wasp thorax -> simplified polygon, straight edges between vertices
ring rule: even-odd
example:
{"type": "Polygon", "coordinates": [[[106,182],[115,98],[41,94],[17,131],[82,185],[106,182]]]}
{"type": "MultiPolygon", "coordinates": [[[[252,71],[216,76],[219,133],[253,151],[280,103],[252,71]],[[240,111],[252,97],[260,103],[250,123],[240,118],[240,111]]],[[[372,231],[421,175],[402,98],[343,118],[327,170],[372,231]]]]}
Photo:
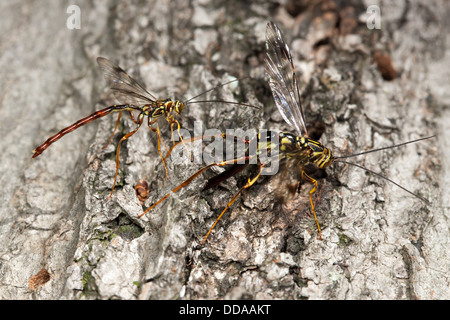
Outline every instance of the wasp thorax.
{"type": "Polygon", "coordinates": [[[301,139],[303,139],[292,134],[284,132],[281,132],[279,135],[280,149],[281,153],[285,153],[287,157],[294,157],[298,153],[300,149],[304,149],[304,147],[300,140],[301,139]]]}

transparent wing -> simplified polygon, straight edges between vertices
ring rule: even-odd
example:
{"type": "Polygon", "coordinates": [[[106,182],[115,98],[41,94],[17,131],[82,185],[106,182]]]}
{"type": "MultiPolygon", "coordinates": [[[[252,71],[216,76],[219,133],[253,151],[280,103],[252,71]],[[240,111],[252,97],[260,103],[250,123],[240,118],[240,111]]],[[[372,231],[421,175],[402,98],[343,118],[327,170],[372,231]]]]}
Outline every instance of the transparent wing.
{"type": "Polygon", "coordinates": [[[146,90],[143,86],[130,76],[122,69],[119,66],[107,59],[102,57],[98,57],[97,62],[104,74],[104,76],[118,101],[125,104],[133,103],[137,105],[147,104],[158,100],[146,90]]]}
{"type": "Polygon", "coordinates": [[[266,52],[265,63],[266,71],[269,77],[269,82],[273,95],[274,99],[279,111],[287,123],[296,129],[298,135],[303,136],[307,135],[307,131],[298,88],[298,84],[296,79],[294,66],[289,48],[283,39],[280,30],[273,22],[268,22],[266,30],[266,52]]]}

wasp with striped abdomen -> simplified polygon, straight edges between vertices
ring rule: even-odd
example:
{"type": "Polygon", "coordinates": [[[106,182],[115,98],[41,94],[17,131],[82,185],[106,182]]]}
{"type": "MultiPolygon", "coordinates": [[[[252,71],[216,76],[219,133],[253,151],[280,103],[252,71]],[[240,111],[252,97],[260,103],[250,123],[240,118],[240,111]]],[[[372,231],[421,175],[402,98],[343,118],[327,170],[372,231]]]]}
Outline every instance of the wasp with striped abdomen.
{"type": "Polygon", "coordinates": [[[48,139],[34,150],[32,158],[37,157],[52,144],[67,134],[97,119],[108,115],[111,113],[119,113],[114,130],[105,147],[110,143],[119,124],[122,112],[128,112],[132,120],[137,126],[136,128],[122,137],[118,144],[116,154],[116,168],[113,185],[109,197],[111,197],[116,184],[119,168],[119,160],[120,150],[122,142],[126,140],[136,133],[141,126],[146,116],[148,120],[148,127],[157,134],[157,148],[166,172],[168,178],[168,172],[166,167],[165,160],[161,152],[161,145],[163,143],[158,122],[159,118],[164,118],[170,126],[172,134],[172,141],[174,141],[173,133],[175,124],[177,127],[177,131],[182,143],[183,141],[180,131],[181,127],[179,121],[174,117],[181,114],[186,105],[193,103],[218,102],[241,105],[258,108],[248,104],[229,101],[209,100],[193,101],[193,100],[213,90],[237,80],[233,80],[219,85],[195,96],[186,101],[167,99],[157,99],[150,93],[137,81],[130,76],[120,67],[106,58],[98,57],[96,61],[102,70],[107,81],[117,100],[123,104],[119,105],[113,105],[98,111],[86,117],[63,129],[48,139]],[[133,112],[138,112],[137,117],[133,115],[133,112]]]}
{"type": "MultiPolygon", "coordinates": [[[[232,137],[235,141],[240,139],[248,147],[252,142],[256,142],[256,149],[251,153],[248,148],[243,156],[227,160],[212,163],[200,169],[166,195],[149,207],[146,211],[138,216],[141,217],[163,201],[170,197],[171,193],[176,192],[189,184],[207,170],[213,167],[222,167],[232,165],[223,172],[208,180],[203,190],[216,186],[220,182],[244,170],[252,160],[258,167],[256,175],[248,179],[247,183],[233,196],[202,240],[204,243],[213,229],[224,214],[236,200],[243,190],[251,187],[257,180],[265,168],[269,166],[276,156],[277,160],[286,159],[298,167],[300,171],[302,180],[313,185],[309,193],[310,205],[317,225],[319,237],[321,240],[321,230],[314,206],[313,196],[319,186],[317,180],[308,175],[304,169],[308,165],[312,165],[320,169],[325,169],[335,162],[339,162],[355,166],[384,179],[394,184],[405,191],[425,202],[429,202],[422,197],[408,190],[392,180],[362,166],[342,159],[401,146],[423,140],[433,138],[433,136],[418,139],[399,144],[344,156],[334,156],[331,150],[318,141],[311,139],[308,134],[292,57],[291,53],[278,28],[273,22],[269,22],[266,31],[266,47],[265,66],[274,100],[279,111],[286,123],[295,129],[295,134],[287,132],[276,133],[270,130],[265,138],[259,134],[253,141],[236,137],[232,137]],[[260,158],[262,151],[270,157],[260,158]],[[238,164],[244,160],[246,164],[238,164]]],[[[191,142],[210,137],[195,137],[188,140],[191,142]]],[[[226,138],[227,134],[221,134],[222,138],[226,138]]]]}

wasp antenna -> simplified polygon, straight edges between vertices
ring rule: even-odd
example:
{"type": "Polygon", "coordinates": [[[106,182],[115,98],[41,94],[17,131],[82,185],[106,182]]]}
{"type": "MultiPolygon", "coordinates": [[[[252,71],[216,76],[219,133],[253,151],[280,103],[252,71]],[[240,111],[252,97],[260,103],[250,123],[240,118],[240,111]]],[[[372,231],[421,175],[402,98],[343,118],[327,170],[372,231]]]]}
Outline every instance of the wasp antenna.
{"type": "MultiPolygon", "coordinates": [[[[245,79],[250,78],[250,76],[245,76],[245,77],[233,79],[233,80],[220,84],[201,93],[191,98],[184,102],[186,104],[187,104],[191,101],[209,92],[224,86],[231,83],[245,79]]],[[[192,101],[191,103],[193,103],[192,101]]]]}
{"type": "Polygon", "coordinates": [[[346,158],[353,157],[374,152],[390,149],[402,146],[420,141],[433,138],[437,136],[436,135],[432,135],[432,136],[425,137],[417,139],[402,143],[390,146],[374,149],[363,152],[358,153],[344,156],[335,157],[334,159],[341,159],[346,158]]]}
{"type": "Polygon", "coordinates": [[[259,107],[249,104],[237,102],[220,100],[201,100],[197,101],[194,101],[190,103],[223,103],[239,105],[245,106],[253,108],[260,110],[261,110],[261,107],[259,107]]]}
{"type": "Polygon", "coordinates": [[[386,180],[392,183],[403,190],[421,200],[427,204],[429,205],[430,203],[428,200],[412,192],[400,185],[394,181],[376,172],[357,164],[350,162],[349,162],[342,160],[335,160],[335,162],[339,162],[354,166],[366,171],[370,173],[386,180]]]}

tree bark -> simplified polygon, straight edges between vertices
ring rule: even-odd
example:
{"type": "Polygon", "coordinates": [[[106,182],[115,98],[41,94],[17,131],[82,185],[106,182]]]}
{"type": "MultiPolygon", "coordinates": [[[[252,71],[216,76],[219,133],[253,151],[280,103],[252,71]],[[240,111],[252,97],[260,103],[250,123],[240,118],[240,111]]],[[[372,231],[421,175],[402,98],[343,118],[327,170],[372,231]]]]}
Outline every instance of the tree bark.
{"type": "MultiPolygon", "coordinates": [[[[447,32],[450,6],[442,0],[424,4],[417,1],[381,2],[381,29],[369,29],[367,5],[329,1],[239,2],[165,0],[145,2],[77,2],[81,12],[80,29],[68,29],[66,22],[73,13],[65,3],[17,1],[1,4],[2,25],[0,66],[3,71],[0,79],[2,136],[0,230],[0,299],[245,299],[449,299],[449,202],[450,146],[448,141],[450,96],[446,87],[449,79],[450,50],[447,32]],[[227,104],[188,104],[178,118],[183,128],[193,132],[200,122],[204,129],[264,129],[293,132],[278,113],[264,75],[265,29],[268,18],[278,24],[292,52],[310,133],[340,156],[436,134],[436,138],[409,145],[348,159],[395,181],[431,202],[427,204],[386,181],[355,167],[337,163],[314,176],[320,181],[315,202],[323,237],[320,241],[307,196],[312,185],[305,183],[296,189],[299,168],[291,167],[283,180],[283,174],[261,177],[253,187],[245,191],[221,219],[203,246],[201,240],[230,199],[254,172],[251,167],[209,191],[199,191],[218,169],[209,170],[140,219],[136,216],[203,166],[189,161],[189,157],[167,159],[168,179],[158,154],[156,135],[145,126],[122,145],[118,183],[111,199],[107,200],[114,179],[116,146],[122,136],[137,127],[125,113],[111,144],[103,149],[114,128],[116,116],[102,118],[63,137],[34,160],[31,150],[61,129],[102,108],[116,103],[95,62],[97,56],[108,57],[145,85],[149,92],[161,99],[175,95],[184,101],[234,77],[239,78],[238,86],[224,86],[205,95],[202,99],[235,101],[260,106],[263,110],[227,104]],[[148,183],[149,195],[142,206],[134,188],[142,179],[148,183]]],[[[164,120],[159,122],[165,144],[171,145],[170,128],[164,120]]]]}

